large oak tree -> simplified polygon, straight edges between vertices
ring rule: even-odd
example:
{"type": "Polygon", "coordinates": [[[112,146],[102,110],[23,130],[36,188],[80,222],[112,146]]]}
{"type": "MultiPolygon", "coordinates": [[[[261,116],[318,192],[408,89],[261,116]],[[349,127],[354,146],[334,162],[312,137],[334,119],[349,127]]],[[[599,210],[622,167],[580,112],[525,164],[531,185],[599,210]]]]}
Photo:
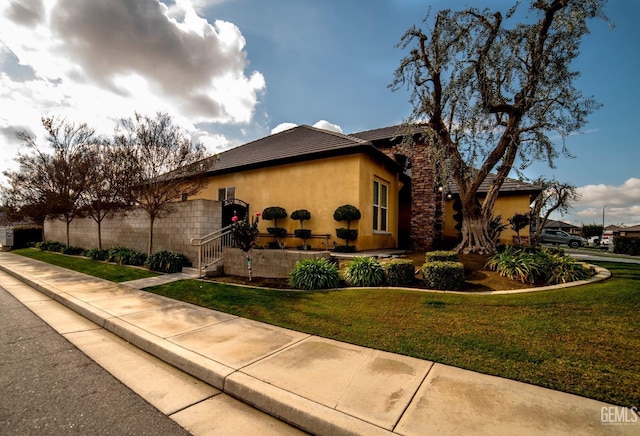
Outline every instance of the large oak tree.
{"type": "Polygon", "coordinates": [[[489,253],[494,252],[494,245],[486,230],[499,189],[517,162],[522,170],[534,160],[547,160],[553,167],[553,159],[566,149],[555,145],[551,137],[557,133],[563,138],[585,126],[587,116],[599,106],[592,98],[584,96],[573,84],[580,73],[571,70],[571,63],[578,56],[581,40],[588,31],[588,20],[599,17],[607,20],[602,11],[607,0],[539,0],[518,3],[505,13],[472,8],[461,11],[443,10],[425,19],[423,28],[413,26],[402,37],[400,47],[410,50],[396,71],[392,89],[398,89],[405,86],[411,90],[412,114],[408,123],[425,123],[429,132],[423,140],[430,144],[433,158],[437,160],[442,177],[455,181],[461,199],[463,220],[462,240],[457,249],[462,252],[489,253]],[[476,200],[479,187],[490,172],[497,174],[480,206],[476,200]],[[522,11],[522,3],[529,3],[529,11],[522,11]]]}

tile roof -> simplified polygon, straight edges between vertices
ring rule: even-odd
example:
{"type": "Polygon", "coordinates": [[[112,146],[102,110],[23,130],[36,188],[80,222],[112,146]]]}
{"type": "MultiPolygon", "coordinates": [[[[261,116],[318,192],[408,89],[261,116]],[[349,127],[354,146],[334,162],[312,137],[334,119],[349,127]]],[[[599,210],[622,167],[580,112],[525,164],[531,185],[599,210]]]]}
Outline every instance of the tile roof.
{"type": "Polygon", "coordinates": [[[301,125],[245,144],[208,158],[205,167],[205,174],[211,175],[256,168],[266,167],[288,163],[361,152],[369,153],[395,167],[397,164],[377,149],[367,140],[305,125],[301,125]]]}
{"type": "Polygon", "coordinates": [[[350,136],[369,141],[390,140],[399,140],[400,137],[405,136],[409,134],[424,133],[426,130],[422,125],[414,125],[410,127],[402,124],[382,128],[348,134],[350,136]]]}
{"type": "Polygon", "coordinates": [[[547,220],[544,226],[544,228],[570,228],[577,229],[580,227],[562,221],[554,220],[547,220]]]}
{"type": "MultiPolygon", "coordinates": [[[[506,178],[500,190],[500,194],[511,193],[528,193],[532,195],[536,195],[543,190],[542,188],[533,184],[510,178],[506,178]]],[[[490,186],[495,179],[496,175],[494,174],[489,174],[481,184],[478,190],[479,193],[484,193],[488,192],[490,186]]],[[[448,191],[456,195],[458,192],[457,186],[451,181],[447,186],[448,191]]]]}

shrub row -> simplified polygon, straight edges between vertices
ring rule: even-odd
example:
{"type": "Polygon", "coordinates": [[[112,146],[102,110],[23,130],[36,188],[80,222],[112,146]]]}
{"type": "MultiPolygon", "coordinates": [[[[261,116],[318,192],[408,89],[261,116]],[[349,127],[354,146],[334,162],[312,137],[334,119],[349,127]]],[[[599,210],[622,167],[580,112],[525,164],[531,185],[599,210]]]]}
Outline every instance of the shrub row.
{"type": "Polygon", "coordinates": [[[636,237],[628,237],[618,236],[614,238],[614,253],[624,254],[631,255],[640,255],[640,238],[636,237]]]}
{"type": "Polygon", "coordinates": [[[422,268],[423,280],[425,287],[429,289],[446,290],[454,290],[461,289],[465,282],[464,267],[462,263],[457,261],[431,261],[425,263],[422,268]]]}
{"type": "Polygon", "coordinates": [[[531,284],[542,283],[551,285],[586,279],[592,274],[591,270],[585,267],[583,263],[562,253],[544,248],[537,248],[521,249],[508,246],[490,258],[486,265],[487,268],[498,272],[509,279],[531,284]]]}
{"type": "Polygon", "coordinates": [[[79,247],[67,246],[55,241],[44,241],[44,242],[36,244],[36,248],[45,251],[58,252],[71,255],[82,255],[94,261],[106,261],[116,263],[120,265],[145,266],[151,270],[160,272],[169,273],[181,272],[183,266],[190,266],[188,259],[182,254],[164,250],[154,253],[149,257],[144,253],[120,246],[109,248],[111,249],[95,249],[85,250],[79,247]]]}
{"type": "MultiPolygon", "coordinates": [[[[370,257],[358,257],[347,264],[342,277],[346,285],[361,287],[396,286],[411,286],[414,281],[414,268],[412,260],[402,259],[397,259],[381,264],[377,259],[370,257]]],[[[297,262],[289,278],[290,285],[295,288],[308,290],[334,288],[340,286],[341,281],[337,264],[321,259],[305,259],[297,262]]]]}

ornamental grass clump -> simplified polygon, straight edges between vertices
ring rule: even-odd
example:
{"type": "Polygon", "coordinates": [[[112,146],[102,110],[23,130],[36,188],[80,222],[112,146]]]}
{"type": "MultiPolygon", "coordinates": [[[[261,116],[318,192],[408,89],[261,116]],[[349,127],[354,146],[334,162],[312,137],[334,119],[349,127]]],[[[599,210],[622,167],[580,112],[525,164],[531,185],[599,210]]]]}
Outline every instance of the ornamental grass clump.
{"type": "Polygon", "coordinates": [[[293,288],[309,290],[337,288],[340,284],[340,280],[338,268],[335,264],[331,263],[324,258],[307,258],[297,262],[289,277],[290,284],[293,288]]]}
{"type": "Polygon", "coordinates": [[[348,263],[343,273],[343,278],[350,286],[367,287],[374,287],[381,286],[384,282],[384,271],[382,266],[378,260],[372,257],[359,257],[348,263]]]}
{"type": "Polygon", "coordinates": [[[145,266],[151,270],[166,273],[174,273],[181,272],[182,270],[183,263],[185,259],[183,255],[170,251],[165,250],[156,252],[149,256],[145,262],[145,266]]]}
{"type": "Polygon", "coordinates": [[[509,245],[505,249],[491,257],[486,264],[486,268],[498,272],[504,277],[524,283],[533,284],[540,283],[551,285],[587,279],[592,272],[576,259],[566,256],[562,252],[546,249],[517,249],[509,245]]]}
{"type": "Polygon", "coordinates": [[[120,246],[109,249],[108,256],[106,259],[107,261],[116,263],[122,265],[142,266],[146,260],[147,256],[145,253],[140,252],[124,247],[118,247],[120,246]]]}

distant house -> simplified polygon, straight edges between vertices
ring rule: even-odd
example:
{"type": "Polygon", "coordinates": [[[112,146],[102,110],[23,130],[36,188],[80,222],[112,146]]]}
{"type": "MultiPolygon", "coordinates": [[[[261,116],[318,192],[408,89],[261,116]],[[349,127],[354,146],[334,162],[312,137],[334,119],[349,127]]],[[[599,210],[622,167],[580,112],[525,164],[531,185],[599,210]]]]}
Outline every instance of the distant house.
{"type": "Polygon", "coordinates": [[[635,238],[640,237],[640,225],[633,226],[625,227],[611,226],[607,226],[607,230],[612,230],[614,235],[614,236],[631,237],[635,238]]]}
{"type": "Polygon", "coordinates": [[[581,228],[572,224],[560,221],[554,220],[548,220],[543,227],[546,228],[556,230],[561,230],[566,232],[570,234],[581,234],[581,228]]]}

